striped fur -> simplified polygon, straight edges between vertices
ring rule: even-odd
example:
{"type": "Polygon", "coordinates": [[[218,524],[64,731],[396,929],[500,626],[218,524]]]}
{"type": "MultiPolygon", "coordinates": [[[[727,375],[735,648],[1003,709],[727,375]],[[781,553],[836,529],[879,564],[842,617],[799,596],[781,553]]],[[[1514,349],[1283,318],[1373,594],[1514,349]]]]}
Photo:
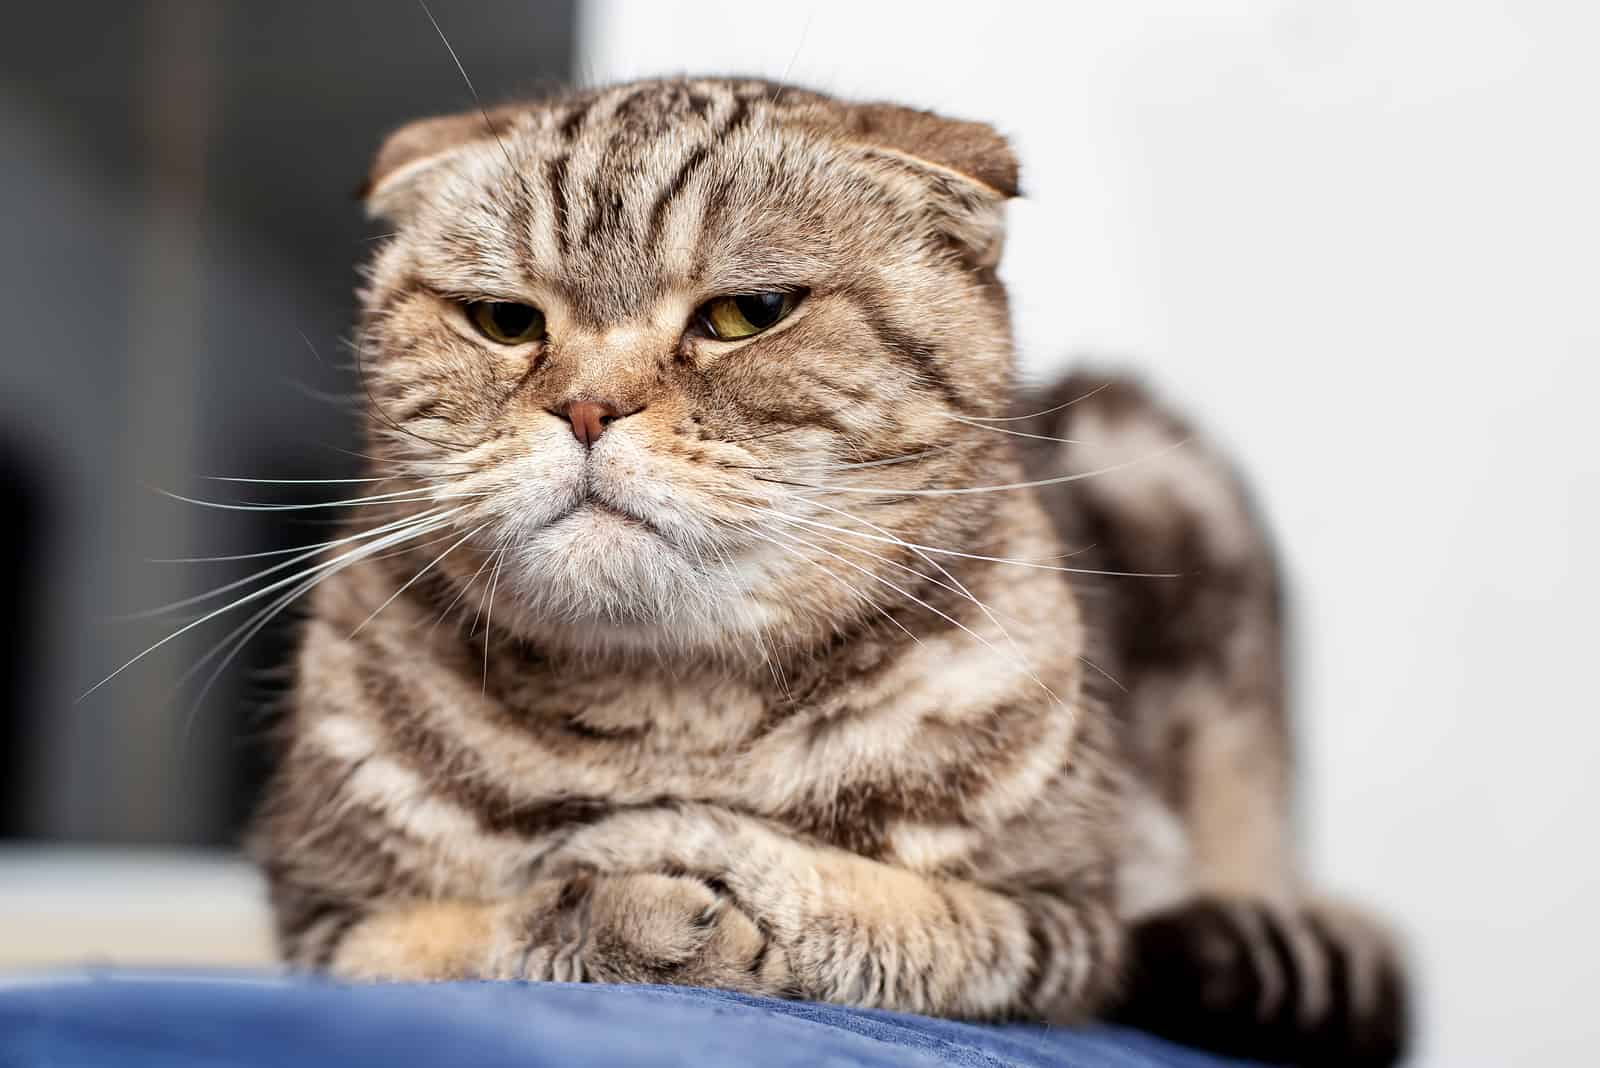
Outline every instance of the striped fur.
{"type": "Polygon", "coordinates": [[[1226,464],[1193,431],[1132,382],[1080,371],[1023,402],[1033,417],[1015,424],[1030,435],[1025,461],[1032,474],[1098,470],[1137,460],[1127,474],[1054,486],[1042,496],[1067,546],[1086,548],[1073,559],[1106,572],[1173,571],[1180,577],[1160,583],[1081,575],[1074,583],[1086,616],[1090,656],[1106,672],[1087,680],[1104,698],[1138,786],[1123,802],[1129,849],[1121,874],[1121,912],[1130,922],[1130,981],[1110,1010],[1123,1020],[1228,1053],[1274,1062],[1338,1065],[1387,1064],[1401,1058],[1407,1029],[1406,991],[1398,950],[1388,933],[1360,914],[1312,895],[1302,883],[1293,859],[1290,744],[1286,709],[1280,580],[1253,508],[1226,464]]]}
{"type": "MultiPolygon", "coordinates": [[[[994,277],[1017,163],[988,127],[747,80],[643,82],[411,125],[380,150],[366,195],[396,231],[368,268],[359,350],[372,404],[368,427],[376,496],[352,520],[352,537],[415,516],[418,525],[329,561],[300,644],[281,760],[256,835],[289,961],[358,978],[482,977],[692,983],[944,1015],[1072,1021],[1103,1010],[1222,1046],[1190,1025],[1218,988],[1242,992],[1218,1010],[1248,1050],[1292,1061],[1336,1023],[1364,1062],[1390,1059],[1375,1024],[1394,985],[1365,923],[1333,921],[1300,890],[1291,865],[1276,582],[1267,550],[1231,476],[1204,449],[1160,453],[1178,427],[1130,386],[1112,387],[1037,421],[1007,421],[1014,371],[1004,292],[994,277]],[[685,327],[712,297],[774,289],[804,293],[789,319],[745,342],[718,342],[685,327]],[[482,299],[531,303],[545,314],[543,339],[501,347],[476,335],[461,304],[482,299]],[[1100,570],[1184,572],[1183,579],[1099,579],[1050,569],[1062,542],[1094,544],[1100,570]],[[1050,491],[947,492],[1122,464],[1137,464],[1050,491]],[[581,399],[619,413],[599,438],[580,443],[559,413],[581,399]],[[1222,913],[1254,918],[1227,928],[1242,949],[1209,972],[1210,925],[1222,913]],[[1088,443],[1026,453],[1018,430],[1088,443]],[[1282,973],[1272,995],[1241,963],[1245,958],[1282,973]]],[[[1065,382],[1064,401],[1094,386],[1065,382]]]]}

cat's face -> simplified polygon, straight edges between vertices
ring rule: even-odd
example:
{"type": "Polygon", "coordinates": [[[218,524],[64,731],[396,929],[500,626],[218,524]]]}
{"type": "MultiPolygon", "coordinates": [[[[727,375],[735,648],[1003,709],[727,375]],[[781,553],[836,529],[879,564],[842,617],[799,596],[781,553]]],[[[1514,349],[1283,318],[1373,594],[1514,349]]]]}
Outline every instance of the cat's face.
{"type": "Polygon", "coordinates": [[[492,596],[498,624],[579,646],[696,647],[816,640],[894,598],[897,570],[921,562],[891,539],[943,546],[970,543],[992,505],[985,497],[901,495],[980,482],[996,471],[998,435],[961,420],[1001,415],[1010,389],[1011,353],[1004,297],[992,274],[1016,163],[988,128],[884,106],[853,106],[761,82],[652,82],[405,127],[378,157],[368,202],[395,230],[371,268],[358,347],[374,404],[368,420],[377,473],[427,487],[432,509],[458,508],[450,529],[468,540],[435,566],[467,604],[492,596]]]}

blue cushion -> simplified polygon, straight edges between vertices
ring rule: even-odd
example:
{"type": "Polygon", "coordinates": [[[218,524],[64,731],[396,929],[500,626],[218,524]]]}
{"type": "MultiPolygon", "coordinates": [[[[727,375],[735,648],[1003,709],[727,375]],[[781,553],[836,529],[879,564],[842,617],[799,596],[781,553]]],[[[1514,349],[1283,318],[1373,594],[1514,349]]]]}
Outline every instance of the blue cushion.
{"type": "Polygon", "coordinates": [[[0,1064],[193,1068],[200,1066],[323,1066],[471,1065],[477,1068],[696,1066],[929,1068],[941,1065],[1030,1068],[1214,1068],[1226,1062],[1133,1032],[1105,1027],[1054,1029],[1026,1025],[982,1026],[891,1013],[764,999],[704,989],[551,984],[344,985],[304,978],[276,978],[251,975],[107,972],[0,978],[0,1064]]]}

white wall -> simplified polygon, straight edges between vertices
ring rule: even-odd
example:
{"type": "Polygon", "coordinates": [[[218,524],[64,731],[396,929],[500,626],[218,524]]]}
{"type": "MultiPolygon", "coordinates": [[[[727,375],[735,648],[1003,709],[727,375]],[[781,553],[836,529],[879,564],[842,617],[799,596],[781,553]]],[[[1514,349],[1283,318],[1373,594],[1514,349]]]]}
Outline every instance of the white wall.
{"type": "Polygon", "coordinates": [[[608,80],[661,72],[757,72],[852,95],[888,97],[996,123],[1020,148],[1030,198],[1016,206],[1005,273],[1013,288],[1025,366],[1040,374],[1087,350],[1138,363],[1243,456],[1275,521],[1298,591],[1311,857],[1324,880],[1389,909],[1413,934],[1423,969],[1428,1065],[1595,1064],[1600,1036],[1600,854],[1592,824],[1600,809],[1600,707],[1590,679],[1600,604],[1600,453],[1593,412],[1600,397],[1600,324],[1594,316],[1600,254],[1599,7],[1578,3],[1323,2],[922,4],[592,3],[583,32],[588,78],[608,80]]]}

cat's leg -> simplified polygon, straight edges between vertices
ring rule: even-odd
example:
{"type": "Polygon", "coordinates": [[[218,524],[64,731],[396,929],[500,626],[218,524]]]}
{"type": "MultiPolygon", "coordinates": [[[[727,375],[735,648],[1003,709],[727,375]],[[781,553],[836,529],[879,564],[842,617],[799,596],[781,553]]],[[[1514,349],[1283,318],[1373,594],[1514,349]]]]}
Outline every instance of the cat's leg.
{"type": "Polygon", "coordinates": [[[1101,674],[1086,678],[1103,689],[1134,772],[1151,796],[1180,819],[1188,844],[1193,883],[1215,893],[1284,897],[1294,891],[1290,742],[1285,709],[1284,627],[1280,577],[1269,540],[1240,480],[1222,456],[1135,381],[1079,372],[1024,403],[1041,414],[1024,428],[1052,442],[1028,449],[1028,470],[1034,477],[1098,473],[1049,488],[1040,496],[1082,573],[1072,579],[1084,610],[1090,657],[1117,681],[1111,686],[1101,674]]]}
{"type": "Polygon", "coordinates": [[[576,867],[545,879],[528,870],[528,862],[561,839],[563,825],[546,827],[546,837],[496,842],[493,850],[469,850],[471,827],[449,825],[449,848],[406,836],[418,832],[388,809],[340,802],[338,790],[356,774],[351,768],[315,765],[303,748],[290,751],[275,785],[268,816],[257,825],[253,846],[264,867],[280,953],[292,967],[348,978],[429,981],[466,978],[696,983],[777,995],[788,992],[786,961],[749,917],[704,880],[665,873],[601,873],[576,867]]]}
{"type": "Polygon", "coordinates": [[[803,843],[768,825],[706,806],[683,805],[623,813],[571,834],[524,893],[506,901],[378,900],[346,908],[300,901],[294,887],[278,882],[273,891],[289,963],[346,978],[426,981],[471,978],[686,984],[939,1015],[975,1018],[1023,1017],[1068,1022],[1093,1014],[1117,983],[1123,934],[1111,900],[1110,879],[1080,878],[1058,885],[1000,890],[957,879],[925,875],[832,848],[803,843]]]}
{"type": "Polygon", "coordinates": [[[350,980],[431,981],[458,979],[510,979],[629,983],[680,983],[778,995],[790,993],[789,969],[782,950],[724,895],[697,878],[646,873],[610,875],[579,872],[564,878],[541,880],[516,899],[500,902],[436,901],[382,901],[322,919],[322,931],[307,931],[292,962],[350,980]]]}
{"type": "Polygon", "coordinates": [[[516,900],[504,902],[420,901],[379,903],[328,921],[326,934],[308,933],[298,963],[347,979],[399,981],[515,979],[696,985],[894,1010],[974,1018],[1030,1017],[1070,1023],[1096,1010],[1115,984],[1121,932],[1106,896],[1034,890],[1011,895],[957,880],[928,877],[840,851],[803,846],[768,833],[730,833],[728,822],[676,820],[679,832],[694,822],[706,832],[681,835],[663,852],[661,838],[639,838],[632,820],[606,829],[567,852],[678,870],[695,867],[695,874],[596,874],[586,870],[541,880],[516,900]],[[639,848],[606,848],[610,830],[623,834],[639,848]]]}
{"type": "Polygon", "coordinates": [[[729,895],[770,937],[774,950],[784,951],[795,996],[859,1006],[976,1019],[1024,1017],[1065,1023],[1085,1018],[1101,1006],[1118,982],[1123,932],[1115,914],[1109,880],[1085,875],[1050,886],[1000,888],[908,870],[834,848],[801,841],[768,824],[707,806],[685,805],[621,814],[576,832],[546,866],[593,866],[603,870],[663,870],[697,875],[729,895]]]}
{"type": "Polygon", "coordinates": [[[1090,652],[1124,687],[1109,694],[1129,757],[1146,790],[1138,803],[1158,808],[1181,829],[1187,853],[1182,876],[1170,885],[1125,887],[1125,902],[1149,901],[1153,910],[1134,917],[1130,942],[1130,982],[1115,1012],[1122,1019],[1185,1041],[1261,1060],[1349,1065],[1392,1063],[1403,1049],[1407,1013],[1401,957],[1379,924],[1306,891],[1297,872],[1292,841],[1292,764],[1286,712],[1281,582],[1267,538],[1244,488],[1227,463],[1186,425],[1135,383],[1083,373],[1028,401],[1031,412],[1062,406],[1029,430],[1065,441],[1031,458],[1034,472],[1110,471],[1061,486],[1046,501],[1069,545],[1093,545],[1089,568],[1174,575],[1166,579],[1104,578],[1082,598],[1099,646],[1090,652]]]}

